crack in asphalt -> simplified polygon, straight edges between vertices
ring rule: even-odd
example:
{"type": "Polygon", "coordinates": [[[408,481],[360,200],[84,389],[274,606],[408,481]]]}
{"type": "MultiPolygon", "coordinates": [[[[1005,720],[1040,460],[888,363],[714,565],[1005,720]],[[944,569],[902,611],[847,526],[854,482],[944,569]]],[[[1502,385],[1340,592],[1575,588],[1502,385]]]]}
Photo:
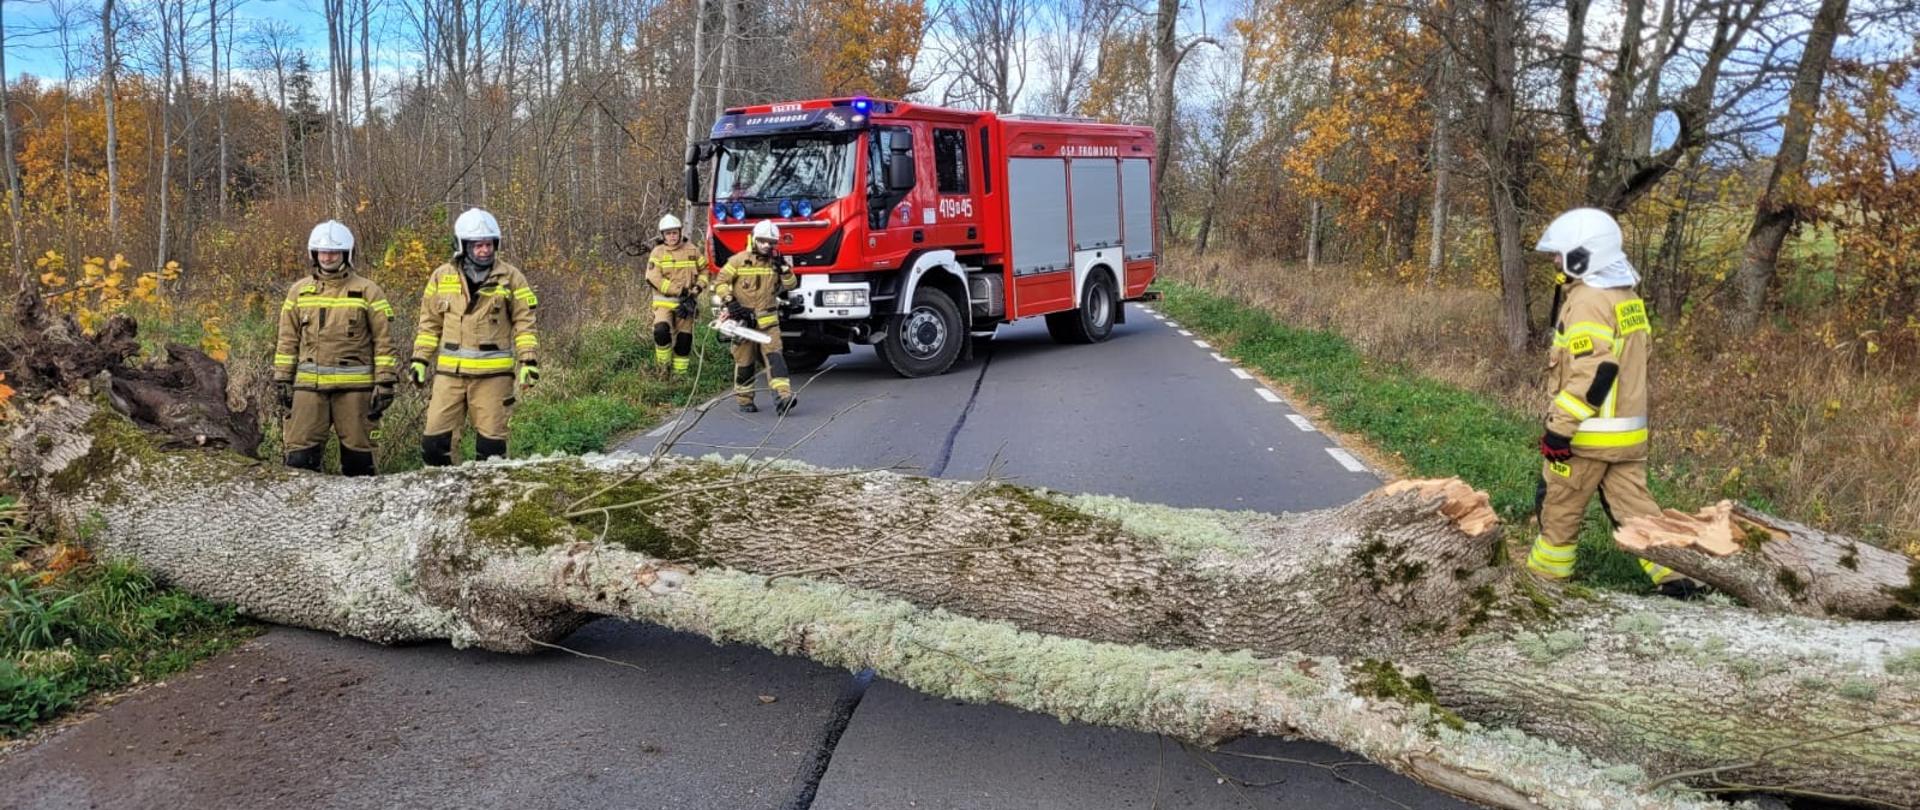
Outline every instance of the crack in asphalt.
{"type": "Polygon", "coordinates": [[[803,762],[795,780],[797,786],[794,796],[782,806],[782,810],[809,810],[817,796],[818,790],[831,764],[832,756],[874,677],[873,669],[863,669],[852,676],[835,702],[833,710],[823,728],[812,757],[803,762]]]}
{"type": "Polygon", "coordinates": [[[948,467],[958,436],[964,427],[971,411],[977,402],[984,379],[993,358],[992,343],[987,343],[980,353],[980,368],[968,399],[955,422],[946,436],[937,459],[927,470],[927,477],[941,477],[948,467]]]}

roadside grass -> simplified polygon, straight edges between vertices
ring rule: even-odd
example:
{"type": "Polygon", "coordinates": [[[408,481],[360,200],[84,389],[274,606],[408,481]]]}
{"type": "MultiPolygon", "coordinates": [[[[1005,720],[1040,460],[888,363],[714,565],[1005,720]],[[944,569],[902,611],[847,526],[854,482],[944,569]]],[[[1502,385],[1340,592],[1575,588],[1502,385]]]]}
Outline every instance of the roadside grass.
{"type": "MultiPolygon", "coordinates": [[[[1508,529],[1509,544],[1529,544],[1540,460],[1536,451],[1539,429],[1537,422],[1482,395],[1422,376],[1407,366],[1366,357],[1346,339],[1330,331],[1292,327],[1268,313],[1183,283],[1162,281],[1160,311],[1208,337],[1223,354],[1304,396],[1336,430],[1365,438],[1373,447],[1396,456],[1417,477],[1458,477],[1487,492],[1508,529]]],[[[1609,539],[1605,516],[1597,506],[1590,508],[1581,532],[1577,579],[1593,586],[1643,593],[1651,587],[1634,558],[1616,549],[1609,539]]],[[[1690,509],[1695,501],[1655,481],[1655,494],[1663,504],[1690,509]]]]}
{"type": "Polygon", "coordinates": [[[216,605],[178,591],[164,589],[138,567],[125,561],[94,561],[82,542],[47,542],[22,528],[20,508],[11,498],[0,498],[0,593],[0,737],[15,738],[85,701],[90,694],[163,678],[183,670],[196,661],[232,647],[259,632],[256,626],[239,618],[230,607],[216,605]]]}

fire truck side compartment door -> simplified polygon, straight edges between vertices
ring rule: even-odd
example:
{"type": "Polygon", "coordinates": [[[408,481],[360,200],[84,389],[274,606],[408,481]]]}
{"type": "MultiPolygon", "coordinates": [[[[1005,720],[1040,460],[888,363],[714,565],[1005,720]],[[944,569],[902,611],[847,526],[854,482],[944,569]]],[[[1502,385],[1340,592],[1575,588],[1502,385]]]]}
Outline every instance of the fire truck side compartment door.
{"type": "Polygon", "coordinates": [[[1073,299],[1076,307],[1087,276],[1096,265],[1108,267],[1121,289],[1125,290],[1126,280],[1122,260],[1118,165],[1114,158],[1075,158],[1070,163],[1071,185],[1072,232],[1074,252],[1073,299]]]}
{"type": "Polygon", "coordinates": [[[1073,306],[1072,250],[1070,242],[1066,160],[1059,158],[1013,158],[1008,161],[1008,217],[1010,233],[1009,244],[1015,284],[1015,317],[1021,317],[1068,309],[1073,306]]]}
{"type": "MultiPolygon", "coordinates": [[[[1128,261],[1149,261],[1160,254],[1160,241],[1154,225],[1154,169],[1146,157],[1123,157],[1119,163],[1119,201],[1121,209],[1121,235],[1128,261]]],[[[1131,273],[1121,293],[1126,298],[1134,298],[1145,292],[1152,273],[1131,273]]]]}

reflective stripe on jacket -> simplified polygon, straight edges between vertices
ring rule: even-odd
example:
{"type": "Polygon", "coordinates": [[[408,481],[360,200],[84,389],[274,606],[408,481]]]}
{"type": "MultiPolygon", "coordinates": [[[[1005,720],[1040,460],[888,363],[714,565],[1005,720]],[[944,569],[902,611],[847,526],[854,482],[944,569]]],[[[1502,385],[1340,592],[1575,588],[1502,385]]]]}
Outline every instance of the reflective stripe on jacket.
{"type": "Polygon", "coordinates": [[[442,265],[430,276],[423,293],[412,359],[433,363],[438,372],[462,377],[482,377],[513,373],[516,362],[537,364],[538,346],[534,317],[539,299],[518,267],[497,260],[481,283],[471,290],[460,269],[451,263],[442,265]]]}
{"type": "Polygon", "coordinates": [[[1570,281],[1555,324],[1554,344],[1549,357],[1547,429],[1571,438],[1575,454],[1610,461],[1643,459],[1648,438],[1648,363],[1651,347],[1651,329],[1643,301],[1629,288],[1598,289],[1570,281]]]}
{"type": "Polygon", "coordinates": [[[377,384],[390,385],[397,380],[396,357],[391,344],[390,327],[395,312],[380,286],[374,282],[349,271],[333,277],[310,276],[291,285],[281,307],[272,376],[276,382],[290,382],[300,390],[367,390],[377,384]]]}

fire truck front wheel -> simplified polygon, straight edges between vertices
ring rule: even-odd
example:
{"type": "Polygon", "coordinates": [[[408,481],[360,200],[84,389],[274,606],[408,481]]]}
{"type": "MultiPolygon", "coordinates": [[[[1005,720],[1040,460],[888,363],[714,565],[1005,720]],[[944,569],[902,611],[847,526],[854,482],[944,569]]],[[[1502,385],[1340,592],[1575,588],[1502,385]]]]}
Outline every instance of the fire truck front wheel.
{"type": "Polygon", "coordinates": [[[1106,340],[1112,333],[1120,303],[1111,274],[1103,269],[1096,269],[1086,280],[1079,308],[1047,315],[1046,322],[1050,334],[1057,342],[1072,344],[1090,344],[1106,340]]]}
{"type": "Polygon", "coordinates": [[[896,373],[908,378],[940,375],[947,371],[957,359],[968,336],[958,308],[946,293],[929,285],[923,285],[915,290],[911,307],[906,313],[893,316],[885,336],[875,344],[876,352],[896,373]]]}

